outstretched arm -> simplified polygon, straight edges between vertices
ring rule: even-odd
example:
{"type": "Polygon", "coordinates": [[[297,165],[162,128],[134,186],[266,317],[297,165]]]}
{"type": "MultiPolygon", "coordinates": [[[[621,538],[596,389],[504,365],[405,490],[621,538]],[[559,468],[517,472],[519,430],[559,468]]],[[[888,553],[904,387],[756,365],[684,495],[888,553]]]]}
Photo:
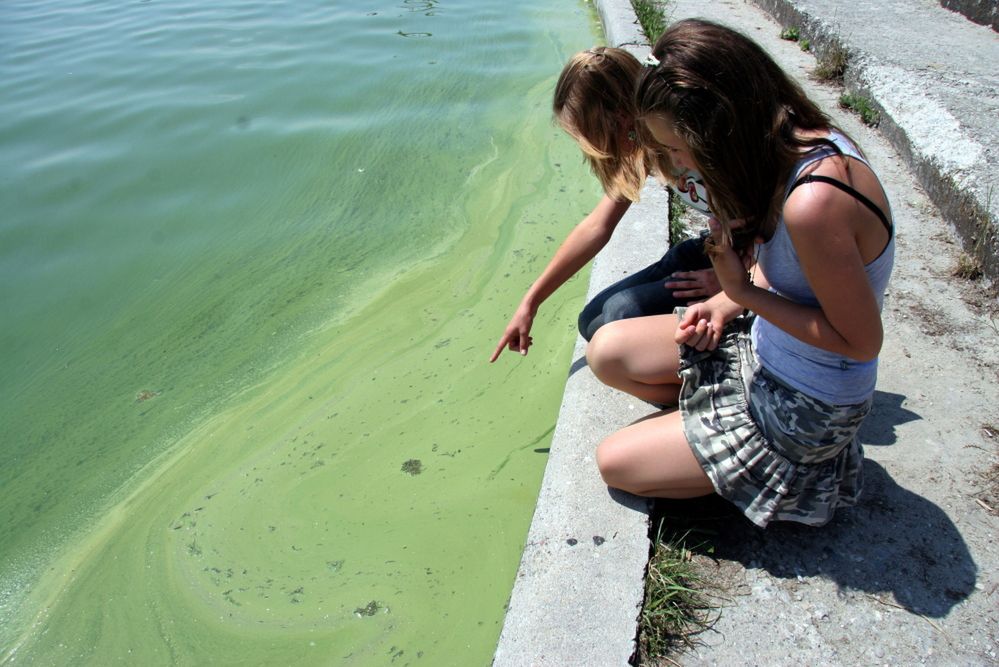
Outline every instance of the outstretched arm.
{"type": "Polygon", "coordinates": [[[607,244],[620,220],[631,205],[630,201],[616,201],[605,195],[597,205],[570,233],[542,273],[526,292],[490,358],[490,362],[494,362],[505,348],[526,355],[532,341],[530,333],[538,308],[545,300],[589,262],[607,244]]]}

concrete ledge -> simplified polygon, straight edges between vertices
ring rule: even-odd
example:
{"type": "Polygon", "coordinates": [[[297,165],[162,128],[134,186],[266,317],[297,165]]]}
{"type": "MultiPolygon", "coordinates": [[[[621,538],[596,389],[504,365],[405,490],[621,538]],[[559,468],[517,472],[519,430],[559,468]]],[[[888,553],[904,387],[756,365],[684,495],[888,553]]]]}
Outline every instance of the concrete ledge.
{"type": "Polygon", "coordinates": [[[637,54],[636,48],[642,52],[642,58],[649,51],[648,44],[631,4],[631,0],[595,0],[595,5],[600,15],[607,45],[625,48],[630,46],[633,52],[637,54]]]}
{"type": "Polygon", "coordinates": [[[999,4],[994,0],[940,0],[941,6],[952,11],[959,12],[970,20],[982,25],[989,26],[994,30],[999,31],[999,4]]]}
{"type": "MultiPolygon", "coordinates": [[[[607,488],[600,477],[594,459],[595,446],[606,436],[649,412],[649,405],[602,385],[585,366],[585,341],[577,340],[540,494],[494,658],[494,666],[627,665],[635,651],[638,618],[644,594],[644,580],[649,554],[649,501],[607,488]]],[[[667,244],[668,193],[651,179],[644,189],[641,202],[632,206],[620,223],[611,241],[593,263],[587,299],[592,298],[599,290],[659,258],[667,244]]],[[[643,58],[648,49],[629,0],[597,0],[608,44],[623,47],[643,58]]]]}
{"type": "MultiPolygon", "coordinates": [[[[649,553],[647,500],[608,489],[599,476],[594,459],[594,449],[602,438],[650,411],[649,405],[602,385],[585,366],[585,342],[580,338],[577,342],[540,494],[494,660],[496,666],[626,665],[634,652],[638,617],[644,593],[644,577],[649,553]]],[[[666,245],[667,192],[650,180],[639,203],[631,206],[611,241],[593,264],[589,295],[659,258],[666,245]]]]}

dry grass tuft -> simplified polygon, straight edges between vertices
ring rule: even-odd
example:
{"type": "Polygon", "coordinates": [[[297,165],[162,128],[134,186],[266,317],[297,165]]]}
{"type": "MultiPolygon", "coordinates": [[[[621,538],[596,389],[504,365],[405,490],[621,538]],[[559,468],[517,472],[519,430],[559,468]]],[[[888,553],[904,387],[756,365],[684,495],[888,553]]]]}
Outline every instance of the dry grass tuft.
{"type": "Polygon", "coordinates": [[[976,281],[983,277],[983,272],[980,263],[975,259],[962,252],[958,259],[955,267],[952,272],[953,276],[966,280],[972,281],[976,281]]]}
{"type": "Polygon", "coordinates": [[[849,59],[849,54],[842,46],[837,43],[833,43],[821,52],[814,73],[815,77],[823,81],[837,81],[842,80],[848,65],[849,59]]]}

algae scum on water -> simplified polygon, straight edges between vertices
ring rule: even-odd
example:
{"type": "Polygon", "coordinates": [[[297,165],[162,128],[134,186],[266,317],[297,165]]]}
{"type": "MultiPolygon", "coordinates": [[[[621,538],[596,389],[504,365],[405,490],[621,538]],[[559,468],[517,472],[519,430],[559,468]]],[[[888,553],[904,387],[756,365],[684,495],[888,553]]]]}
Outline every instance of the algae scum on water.
{"type": "Polygon", "coordinates": [[[5,50],[0,56],[0,195],[6,212],[0,224],[0,306],[5,314],[0,343],[0,660],[26,664],[487,664],[491,658],[545,463],[537,443],[551,437],[584,283],[574,280],[537,319],[533,355],[485,363],[517,301],[569,229],[599,197],[574,145],[550,123],[550,94],[563,60],[594,41],[592,17],[582,4],[479,1],[267,4],[5,2],[5,50]]]}

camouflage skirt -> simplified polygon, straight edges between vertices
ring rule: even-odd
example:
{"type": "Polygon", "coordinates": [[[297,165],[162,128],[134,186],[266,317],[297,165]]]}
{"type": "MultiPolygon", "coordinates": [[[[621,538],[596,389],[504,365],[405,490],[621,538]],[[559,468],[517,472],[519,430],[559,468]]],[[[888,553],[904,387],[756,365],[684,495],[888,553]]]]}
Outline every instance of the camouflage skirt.
{"type": "Polygon", "coordinates": [[[830,521],[837,507],[853,505],[861,492],[863,451],[856,432],[870,409],[871,401],[849,406],[832,406],[781,383],[757,362],[749,335],[753,316],[738,318],[727,326],[718,347],[711,352],[680,346],[682,386],[679,401],[685,435],[695,455],[719,495],[733,503],[755,524],[764,528],[771,520],[787,520],[820,526],[830,521]]]}

